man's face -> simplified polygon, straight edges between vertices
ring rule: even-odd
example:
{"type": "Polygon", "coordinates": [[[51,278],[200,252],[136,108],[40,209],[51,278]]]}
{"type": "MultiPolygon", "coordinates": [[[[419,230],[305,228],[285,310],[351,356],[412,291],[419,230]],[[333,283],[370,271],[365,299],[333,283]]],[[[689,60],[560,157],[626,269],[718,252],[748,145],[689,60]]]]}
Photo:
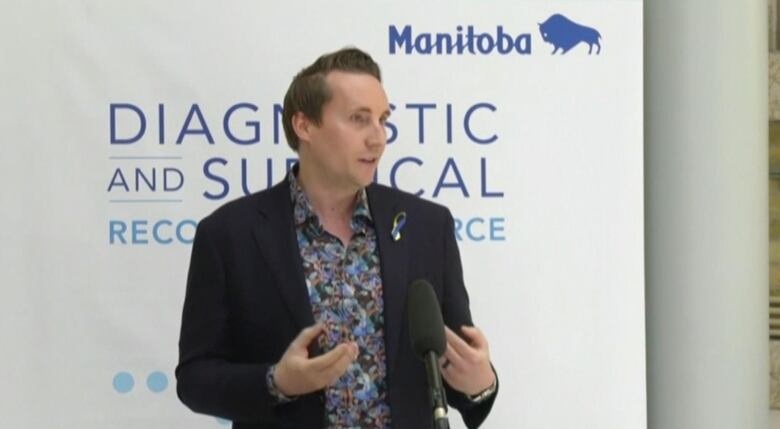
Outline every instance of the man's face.
{"type": "Polygon", "coordinates": [[[373,179],[378,163],[386,144],[385,122],[390,113],[388,100],[381,83],[369,74],[332,71],[325,78],[332,95],[331,99],[323,106],[320,124],[309,123],[309,136],[306,149],[318,179],[339,190],[356,190],[369,184],[373,179]]]}

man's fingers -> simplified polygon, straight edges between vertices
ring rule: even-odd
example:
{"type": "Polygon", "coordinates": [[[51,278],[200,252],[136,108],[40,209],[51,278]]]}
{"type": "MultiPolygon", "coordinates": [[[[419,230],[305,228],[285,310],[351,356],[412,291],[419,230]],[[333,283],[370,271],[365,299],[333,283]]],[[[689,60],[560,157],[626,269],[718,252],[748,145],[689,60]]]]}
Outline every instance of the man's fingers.
{"type": "Polygon", "coordinates": [[[473,351],[471,346],[462,339],[454,332],[450,329],[445,327],[446,338],[448,345],[452,347],[458,355],[465,357],[469,356],[473,351]]]}
{"type": "Polygon", "coordinates": [[[330,351],[324,354],[309,360],[309,365],[312,370],[318,371],[322,371],[333,365],[343,357],[345,357],[350,360],[354,360],[356,356],[356,347],[354,344],[346,343],[342,343],[330,351]]]}
{"type": "Polygon", "coordinates": [[[343,356],[349,354],[349,348],[347,344],[340,344],[328,352],[309,360],[307,365],[311,370],[318,371],[322,371],[332,365],[343,356]]]}
{"type": "Polygon", "coordinates": [[[315,324],[303,329],[293,341],[291,347],[298,349],[304,349],[308,348],[309,344],[321,333],[324,328],[324,324],[320,323],[315,324]]]}
{"type": "Polygon", "coordinates": [[[341,356],[340,358],[329,367],[325,368],[326,378],[326,385],[331,385],[342,376],[350,365],[354,360],[354,357],[351,352],[341,356]]]}
{"type": "Polygon", "coordinates": [[[440,357],[439,362],[439,366],[442,372],[443,373],[447,371],[449,371],[455,368],[455,364],[447,357],[447,353],[445,349],[445,353],[440,357]]]}
{"type": "Polygon", "coordinates": [[[478,349],[482,349],[487,347],[487,341],[484,335],[480,329],[474,326],[467,326],[465,325],[461,327],[461,330],[468,339],[469,344],[473,347],[478,349]]]}
{"type": "Polygon", "coordinates": [[[449,363],[448,367],[455,368],[464,368],[464,358],[448,343],[447,347],[445,351],[444,356],[449,363]]]}

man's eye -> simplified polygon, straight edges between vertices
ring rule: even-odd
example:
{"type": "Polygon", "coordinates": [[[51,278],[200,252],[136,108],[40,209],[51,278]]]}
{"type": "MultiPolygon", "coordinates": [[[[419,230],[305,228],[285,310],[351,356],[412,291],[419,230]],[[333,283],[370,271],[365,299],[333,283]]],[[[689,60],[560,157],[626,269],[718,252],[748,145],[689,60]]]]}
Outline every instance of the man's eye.
{"type": "Polygon", "coordinates": [[[362,123],[360,124],[367,122],[368,118],[364,115],[359,114],[355,114],[351,116],[351,120],[358,123],[362,123]]]}

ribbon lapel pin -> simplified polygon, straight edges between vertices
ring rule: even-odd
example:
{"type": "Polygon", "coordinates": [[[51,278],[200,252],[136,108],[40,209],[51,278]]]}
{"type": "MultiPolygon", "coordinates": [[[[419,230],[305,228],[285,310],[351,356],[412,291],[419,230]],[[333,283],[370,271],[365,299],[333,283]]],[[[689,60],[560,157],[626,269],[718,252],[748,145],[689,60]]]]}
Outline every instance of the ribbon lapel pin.
{"type": "Polygon", "coordinates": [[[401,231],[406,223],[407,215],[405,211],[401,211],[395,215],[393,221],[391,235],[394,241],[399,241],[401,238],[401,231]]]}

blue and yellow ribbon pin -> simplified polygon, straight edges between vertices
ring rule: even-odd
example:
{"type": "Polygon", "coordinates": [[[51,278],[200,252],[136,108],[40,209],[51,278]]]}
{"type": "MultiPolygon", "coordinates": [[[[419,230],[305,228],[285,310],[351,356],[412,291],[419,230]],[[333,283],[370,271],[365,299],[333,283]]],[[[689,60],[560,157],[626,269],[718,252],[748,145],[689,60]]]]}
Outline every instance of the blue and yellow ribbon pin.
{"type": "Polygon", "coordinates": [[[403,211],[396,214],[393,220],[391,235],[394,241],[399,241],[401,238],[401,231],[406,223],[407,215],[405,211],[403,211]]]}

